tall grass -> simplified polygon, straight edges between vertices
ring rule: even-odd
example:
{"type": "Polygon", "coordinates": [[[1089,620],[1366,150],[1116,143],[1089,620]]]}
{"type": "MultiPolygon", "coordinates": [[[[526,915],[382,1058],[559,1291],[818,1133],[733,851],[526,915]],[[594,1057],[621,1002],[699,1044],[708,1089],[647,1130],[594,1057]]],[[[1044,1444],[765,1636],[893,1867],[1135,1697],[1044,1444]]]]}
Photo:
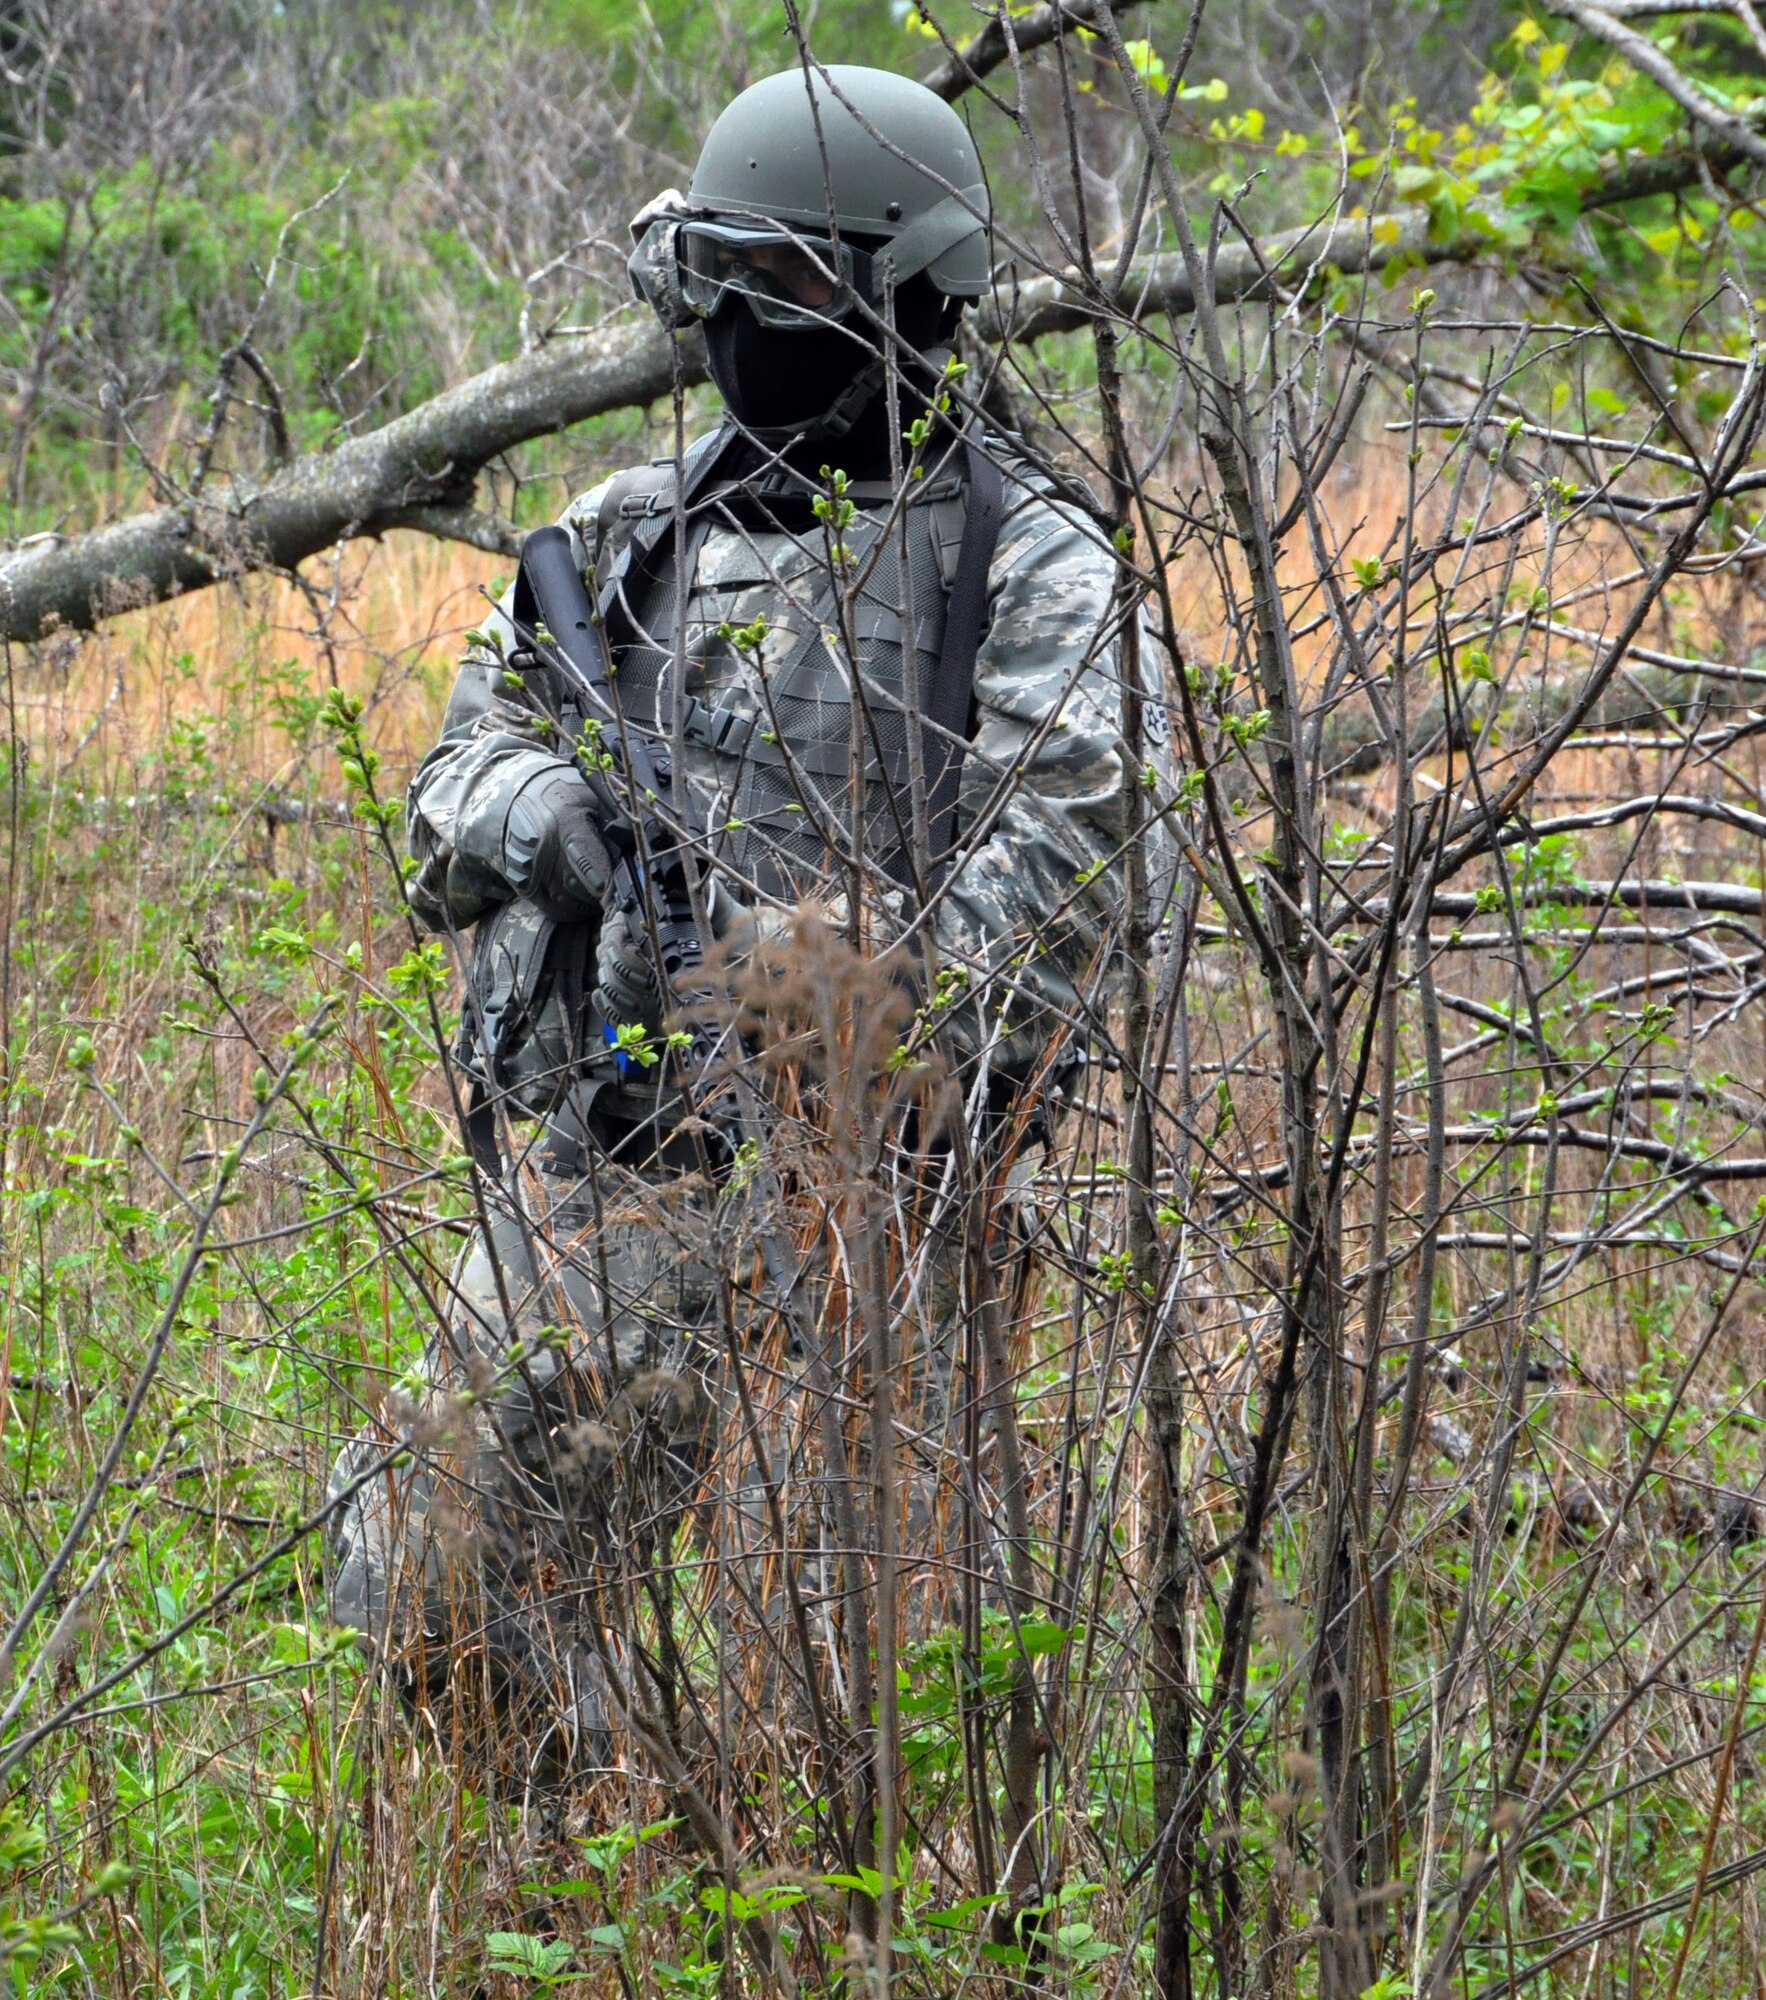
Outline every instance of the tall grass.
{"type": "MultiPolygon", "coordinates": [[[[205,599],[9,662],[0,1389],[0,1586],[9,1615],[25,1600],[114,1440],[156,1335],[166,1343],[99,1515],[14,1662],[1,1842],[5,1963],[17,1991],[131,1995],[679,1994],[747,1990],[733,1895],[814,1937],[824,1985],[840,1971],[847,1886],[815,1846],[817,1776],[753,1684],[726,1690],[720,1572],[683,1543],[679,1615],[701,1691],[742,1745],[723,1802],[753,1870],[734,1883],[642,1754],[563,1803],[507,1800],[393,1701],[325,1617],[316,1517],[338,1444],[407,1393],[471,1205],[427,1007],[449,1002],[446,964],[415,944],[359,785],[338,761],[332,687],[357,696],[388,800],[434,734],[456,644],[494,563],[398,542],[347,564],[327,616],[279,585],[205,599]],[[199,1211],[213,1198],[211,1243],[171,1305],[199,1211]]],[[[1490,913],[1435,921],[1455,1155],[1427,1329],[1439,1339],[1381,1680],[1402,1732],[1444,1731],[1393,1867],[1422,1940],[1487,1834],[1564,1780],[1557,1825],[1505,1870],[1462,1960],[1470,1993],[1576,1939],[1537,1991],[1662,1993],[1694,1898],[1707,1899],[1683,1991],[1748,1991],[1761,1958],[1748,1858],[1766,1839],[1755,1772],[1766,1693],[1757,1614],[1766,1527],[1758,1444],[1766,1387],[1750,1185],[1591,1253],[1512,1339],[1478,1301],[1522,1280],[1542,1190],[1540,1149],[1479,1149],[1476,1128],[1514,1121],[1547,1087],[1517,984],[1516,953],[1550,986],[1542,1027],[1602,1108],[1563,1115],[1685,1151],[1762,1150],[1758,924],[1694,920],[1678,959],[1642,933],[1591,942],[1571,889],[1590,875],[1766,882],[1758,842],[1704,820],[1535,843],[1519,865],[1536,898],[1517,932],[1490,913]],[[1463,1603],[1474,1638],[1471,1694],[1434,1713],[1463,1603]],[[1583,1590],[1593,1596],[1552,1689],[1537,1675],[1583,1590]],[[1502,1775],[1538,1696],[1519,1779],[1502,1775]],[[1602,1924],[1660,1897],[1655,1918],[1602,1924]],[[1511,1471],[1484,1484],[1499,1439],[1511,1471]]],[[[1014,1635],[996,1608],[961,1637],[911,1615],[902,1626],[904,1863],[896,1980],[905,1991],[1135,1992],[1147,1975],[1145,1856],[1156,1840],[1144,1671],[1147,1475],[1122,1202],[1123,1094],[1095,1077],[1034,1183],[1043,1246],[1011,1308],[1009,1354],[1039,1560],[1083,1550],[1084,1596],[1014,1635]],[[1004,1729],[1025,1656],[1059,1727],[1038,1779],[1045,1904],[1033,1952],[990,1929],[963,1782],[965,1729],[1004,1729]]],[[[1188,1545],[1199,1609],[1190,1665],[1198,1707],[1278,1326],[1271,1302],[1282,1224],[1254,1198],[1281,1160],[1279,1109],[1247,957],[1206,928],[1185,988],[1196,1147],[1162,1162],[1158,1193],[1183,1300],[1188,1545]]],[[[1304,1457],[1281,1485],[1259,1572],[1240,1750],[1271,1782],[1246,1787],[1233,1837],[1258,1895],[1257,1991],[1313,1993],[1306,1927],[1320,1868],[1317,1719],[1307,1706],[1318,1492],[1304,1457]]],[[[1392,1046],[1400,1140],[1385,1197],[1395,1217],[1419,1212],[1427,1049],[1410,1018],[1392,1046]]],[[[1553,774],[1566,799],[1648,790],[1682,753],[1667,741],[1577,752],[1553,774]]],[[[1687,589],[1668,637],[1752,656],[1752,612],[1718,578],[1687,589]]],[[[1370,450],[1334,504],[1373,537],[1398,509],[1402,474],[1370,450]]],[[[1618,1154],[1564,1151],[1554,1215],[1600,1216],[1618,1154]]],[[[1379,771],[1327,801],[1340,861],[1389,808],[1379,771]]],[[[1195,659],[1224,649],[1217,573],[1177,577],[1195,659]]],[[[1358,1186],[1344,1216],[1345,1283],[1358,1285],[1380,1215],[1358,1186]]],[[[1736,748],[1727,776],[1761,794],[1757,732],[1736,748]]],[[[849,1200],[838,1173],[804,1170],[816,1200],[849,1200]]],[[[1623,553],[1592,543],[1568,589],[1623,553]]]]}

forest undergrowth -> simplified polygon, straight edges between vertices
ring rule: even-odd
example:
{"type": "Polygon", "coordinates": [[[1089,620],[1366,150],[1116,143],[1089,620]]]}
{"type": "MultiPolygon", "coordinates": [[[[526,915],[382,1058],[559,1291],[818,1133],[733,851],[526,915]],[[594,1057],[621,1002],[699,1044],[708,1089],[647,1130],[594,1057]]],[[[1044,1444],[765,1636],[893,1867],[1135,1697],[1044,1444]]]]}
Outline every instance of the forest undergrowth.
{"type": "MultiPolygon", "coordinates": [[[[778,1913],[845,1893],[840,1877],[786,1866],[728,1886],[638,1758],[558,1815],[486,1801],[373,1684],[348,1637],[327,1625],[314,1520],[338,1444],[411,1379],[428,1326],[413,1272],[446,1268],[471,1207],[425,1002],[452,1003],[437,948],[414,941],[343,744],[371,745],[387,800],[433,735],[460,631],[474,621],[495,560],[402,539],[343,565],[323,629],[298,592],[261,584],[158,611],[11,666],[3,1324],[0,1411],[7,1572],[28,1583],[130,1416],[134,1423],[75,1591],[31,1665],[33,1713],[84,1692],[5,1810],[6,1946],[15,1988],[131,1995],[720,1992],[739,1897],[778,1913]],[[217,1192],[204,1257],[186,1258],[204,1185],[217,1192]],[[140,1362],[158,1335],[164,1351],[143,1397],[140,1362]]],[[[1759,1443],[1766,1398],[1750,1181],[1694,1228],[1658,1224],[1595,1252],[1533,1323],[1511,1469],[1493,1506],[1476,1473],[1512,1390],[1472,1309],[1525,1256],[1538,1152],[1490,1180],[1468,1175],[1440,1242],[1429,1326],[1473,1328],[1430,1356],[1434,1387],[1402,1527],[1408,1548],[1386,1673],[1395,1701],[1427,1701],[1473,1562],[1489,1564],[1475,1613],[1490,1660],[1465,1755],[1498,1760],[1533,1696],[1535,1663],[1569,1600],[1594,1590],[1520,1781],[1579,1762],[1561,1822],[1514,1864],[1469,1955],[1472,1991],[1573,1934],[1562,1992],[1660,1992],[1699,1879],[1717,1902],[1695,1939],[1688,1991],[1750,1991],[1759,1957],[1754,1898],[1721,1895],[1722,1876],[1766,1842],[1757,1773],[1766,1697],[1758,1608],[1766,1535],[1759,1443]],[[1602,1940],[1601,1916],[1653,1897],[1662,1913],[1602,1940]],[[1647,1442],[1654,1462],[1642,1504],[1622,1505],[1647,1442]]],[[[1059,1479],[1076,1382],[1085,1384],[1094,1481],[1119,1489],[1113,1549],[1078,1612],[1019,1636],[1077,1709],[1057,1786],[1060,1861],[1038,1976],[1068,1994],[1139,1991],[1149,1950],[1122,1882],[1156,1834],[1136,1663],[1146,1520],[1122,1315],[1121,1096],[1109,1076],[1068,1120],[1037,1188],[1065,1252],[1039,1267],[1013,1335],[1022,1429],[1043,1476],[1059,1479]]],[[[1560,973],[1550,1032],[1578,1036],[1579,1116],[1632,1092],[1656,1144],[1695,1150],[1719,1114],[1758,1134],[1764,941],[1757,918],[1689,916],[1683,927],[1731,954],[1720,971],[1635,941],[1609,953],[1629,982],[1560,970],[1588,948],[1558,890],[1590,876],[1761,883],[1760,838],[1698,820],[1547,836],[1526,850],[1527,952],[1560,973]]],[[[1206,1577],[1234,1536],[1237,1473],[1275,1336],[1265,1297],[1215,1280],[1191,1294],[1190,1532],[1206,1577]]],[[[1457,1122],[1510,1120],[1542,1090],[1486,890],[1478,912],[1437,925],[1457,1122]]],[[[1278,1105],[1243,1047],[1258,1011],[1242,959],[1204,940],[1189,983],[1191,1054],[1219,1161],[1279,1161],[1278,1105]]],[[[928,1846],[903,1871],[896,1978],[928,1994],[1018,1978],[964,1885],[973,1857],[928,1846]]],[[[960,1708],[1007,1700],[1015,1650],[994,1632],[967,1690],[936,1633],[902,1655],[904,1814],[944,1811],[960,1708]]],[[[1248,1803],[1238,1837],[1298,1936],[1316,1879],[1317,1761],[1301,1716],[1259,1748],[1287,1782],[1248,1803]]],[[[1303,1519],[1316,1504],[1304,1463],[1289,1476],[1269,1537],[1245,1700],[1276,1715],[1305,1665],[1303,1519]]],[[[1541,818],[1649,791],[1675,746],[1617,741],[1561,760],[1537,806],[1541,818]]],[[[1336,474],[1340,518],[1389,523],[1404,484],[1393,454],[1368,445],[1336,474]]],[[[1379,774],[1339,779],[1329,839],[1348,856],[1382,808],[1379,774]]],[[[1173,577],[1197,657],[1222,646],[1212,577],[1173,577]]],[[[1664,623],[1674,647],[1697,651],[1735,608],[1710,590],[1664,623]]],[[[1427,1798],[1425,1848],[1443,1894],[1462,1864],[1427,1798]]],[[[1423,1171],[1414,1145],[1393,1161],[1390,1200],[1414,1211],[1423,1171]]],[[[1396,1088],[1415,1092],[1426,1059],[1407,1031],[1396,1050],[1396,1088]]],[[[1756,731],[1729,754],[1763,787],[1756,731]]],[[[1184,1194],[1165,1176],[1161,1216],[1176,1227],[1184,1194]]],[[[1272,1915],[1269,1949],[1301,1958],[1272,1915]]],[[[1584,584],[1614,552],[1582,551],[1584,584]]]]}
{"type": "MultiPolygon", "coordinates": [[[[858,885],[727,964],[688,1045],[722,1050],[700,1102],[722,1150],[695,1192],[717,1235],[721,1390],[684,1516],[650,1503],[655,1437],[692,1391],[652,1380],[570,1436],[578,1565],[528,1586],[568,1598],[607,1704],[592,1774],[550,1787],[468,1696],[373,1669],[327,1614],[327,1479],[354,1436],[374,1478],[447,1462],[497,1382],[442,1397],[424,1373],[474,1221],[529,1200],[524,1168],[474,1171],[457,1117],[459,966],[406,908],[402,788],[436,735],[457,652],[525,531],[611,467],[670,451],[710,413],[697,334],[665,339],[624,298],[624,227],[744,80],[812,53],[796,6],[458,1],[426,36],[395,10],[148,0],[0,0],[0,377],[11,425],[0,571],[0,1977],[18,1993],[189,2000],[1157,1995],[1159,2000],[1766,2000],[1766,1265],[1766,630],[1760,253],[1766,41],[1752,7],[1325,5],[841,13],[822,52],[918,70],[972,123],[991,184],[997,276],[903,446],[960,421],[1085,526],[1109,600],[1090,647],[1120,675],[1119,848],[1051,893],[1050,936],[1079,908],[1102,942],[1035,1058],[959,1100],[942,1049],[957,1018],[1008,1031],[1023,956],[943,963],[927,991],[882,973],[902,912],[858,885]],[[925,1358],[944,1368],[940,1420],[919,1423],[925,1358]]],[[[608,1176],[600,1222],[666,1236],[672,1195],[608,1176]]],[[[718,631],[764,677],[764,629],[718,631]]]]}

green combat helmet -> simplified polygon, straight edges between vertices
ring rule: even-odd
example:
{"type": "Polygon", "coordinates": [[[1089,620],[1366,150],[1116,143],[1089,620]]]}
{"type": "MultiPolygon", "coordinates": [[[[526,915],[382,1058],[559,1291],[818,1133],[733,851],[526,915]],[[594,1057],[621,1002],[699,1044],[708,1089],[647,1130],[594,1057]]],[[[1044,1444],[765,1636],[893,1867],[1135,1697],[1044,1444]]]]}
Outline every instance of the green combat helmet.
{"type": "MultiPolygon", "coordinates": [[[[729,346],[729,308],[744,304],[765,335],[845,336],[839,343],[856,367],[854,341],[879,324],[893,296],[931,296],[945,322],[989,285],[989,202],[975,145],[957,113],[921,84],[889,72],[854,65],[807,72],[794,68],[750,86],[723,111],[707,137],[686,195],[670,190],[647,205],[631,224],[636,246],[628,265],[635,290],[671,329],[705,321],[712,330],[713,371],[723,385],[718,349],[729,346]]],[[[831,409],[789,427],[801,434],[836,434],[864,399],[867,383],[859,382],[831,409]]],[[[795,366],[810,364],[812,340],[797,348],[795,366]]]]}

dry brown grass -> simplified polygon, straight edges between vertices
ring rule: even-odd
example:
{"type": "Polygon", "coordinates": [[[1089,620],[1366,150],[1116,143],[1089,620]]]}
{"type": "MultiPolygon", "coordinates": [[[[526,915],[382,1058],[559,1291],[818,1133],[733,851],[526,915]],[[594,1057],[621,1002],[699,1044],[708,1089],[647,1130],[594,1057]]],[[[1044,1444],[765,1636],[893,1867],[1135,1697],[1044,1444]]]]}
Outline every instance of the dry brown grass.
{"type": "Polygon", "coordinates": [[[311,690],[340,685],[372,702],[374,740],[399,778],[432,743],[462,634],[483,615],[485,589],[510,565],[462,546],[402,531],[378,543],[351,543],[333,559],[310,565],[318,601],[285,581],[256,577],[119,619],[96,635],[45,647],[18,683],[18,719],[37,757],[72,781],[72,754],[89,744],[106,770],[152,758],[174,718],[229,713],[244,726],[234,741],[233,760],[241,786],[275,785],[287,771],[268,705],[254,694],[254,667],[311,690]]]}

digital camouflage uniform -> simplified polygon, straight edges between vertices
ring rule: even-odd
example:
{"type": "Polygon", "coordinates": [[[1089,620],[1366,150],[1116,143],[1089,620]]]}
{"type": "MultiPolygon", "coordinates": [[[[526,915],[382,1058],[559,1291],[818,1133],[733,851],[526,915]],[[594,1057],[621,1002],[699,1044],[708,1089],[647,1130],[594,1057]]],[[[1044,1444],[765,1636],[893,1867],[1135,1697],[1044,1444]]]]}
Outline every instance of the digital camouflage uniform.
{"type": "MultiPolygon", "coordinates": [[[[558,871],[559,802],[585,783],[569,743],[584,721],[557,669],[525,658],[507,599],[462,663],[437,744],[410,785],[411,904],[432,928],[472,936],[467,1008],[478,1062],[503,1110],[538,1131],[455,1272],[446,1328],[430,1342],[421,1404],[372,1424],[338,1462],[332,1608],[398,1667],[420,1706],[474,1662],[536,1758],[579,1756],[603,1720],[597,1612],[578,1581],[613,1544],[642,1551],[668,1540],[731,1403],[723,1362],[730,1286],[767,1241],[755,1201],[731,1199],[734,1135],[690,1117],[670,1062],[639,1066],[610,1054],[581,996],[613,994],[639,947],[621,920],[527,893],[540,861],[558,871]],[[415,1443],[410,1462],[348,1491],[402,1431],[415,1443]]],[[[854,518],[834,526],[805,479],[729,424],[685,454],[679,506],[672,464],[593,490],[563,516],[614,649],[620,708],[666,743],[683,785],[711,928],[736,959],[806,899],[844,921],[856,881],[883,940],[917,910],[908,776],[958,570],[977,463],[943,433],[894,510],[886,482],[853,485],[854,518]],[[870,872],[828,862],[858,825],[870,872]]],[[[1088,511],[994,438],[983,446],[1005,475],[955,816],[957,858],[929,925],[944,997],[940,1052],[973,1101],[1007,1102],[1082,1025],[1110,956],[1122,894],[1125,782],[1115,561],[1088,511]]],[[[962,1257],[939,1244],[899,1334],[909,1439],[930,1452],[946,1419],[962,1257]]],[[[974,297],[988,276],[972,202],[934,186],[915,210],[911,166],[882,159],[888,211],[946,293],[974,297]]],[[[929,99],[926,149],[945,146],[956,186],[980,181],[971,145],[946,108],[929,99]]],[[[915,87],[877,72],[832,71],[892,117],[915,87]]],[[[840,145],[876,150],[824,100],[815,136],[841,174],[840,145]]],[[[781,77],[751,89],[775,132],[802,81],[781,77]]],[[[1150,756],[1162,760],[1163,712],[1143,645],[1150,756]]],[[[821,201],[823,165],[799,118],[798,161],[821,201]]],[[[745,1464],[720,1472],[752,1512],[756,1478],[745,1464]]],[[[655,995],[642,1016],[609,1010],[660,1036],[668,1006],[655,995]]],[[[725,163],[737,175],[771,163],[742,143],[725,163]]],[[[743,426],[740,381],[720,374],[712,370],[743,426]]],[[[808,1367],[810,1348],[794,1337],[784,1367],[808,1367]]],[[[926,327],[955,321],[932,291],[926,327]]],[[[813,1280],[794,1299],[814,1319],[813,1280]]],[[[801,310],[768,295],[767,315],[801,310]]]]}
{"type": "MultiPolygon", "coordinates": [[[[964,862],[935,918],[939,963],[968,970],[974,999],[947,1025],[960,1059],[986,1060],[1001,1078],[1024,1075],[1079,1008],[1078,991],[1102,953],[1118,908],[1124,803],[1117,649],[1109,641],[1114,566],[1094,524],[1032,481],[1007,474],[1004,517],[988,580],[989,620],[975,669],[976,728],[961,779],[959,835],[985,819],[989,835],[964,862]]],[[[492,1249],[476,1238],[456,1273],[450,1334],[432,1343],[427,1372],[442,1399],[489,1385],[495,1415],[472,1418],[487,1453],[524,1459],[554,1512],[558,1462],[585,1466],[647,1424],[653,1451],[677,1454],[702,1417],[686,1384],[717,1365],[716,1351],[697,1352],[723,1261],[740,1254],[740,1227],[695,1179],[644,1153],[665,1149],[667,1113],[632,1165],[600,1163],[592,1182],[582,1174],[598,1127],[623,1131],[657,1115],[663,1085],[620,1075],[603,1059],[558,1094],[539,1149],[538,1212],[497,1216],[492,1249]],[[552,1467],[534,1445],[533,1388],[550,1385],[561,1361],[542,1329],[567,1328],[572,1385],[587,1384],[575,1410],[551,1411],[552,1467]],[[505,1295],[523,1340],[524,1370],[510,1369],[505,1295]]],[[[526,682],[502,665],[514,639],[505,619],[465,656],[440,739],[411,784],[412,904],[437,929],[479,928],[475,981],[488,1008],[527,978],[521,947],[559,932],[507,890],[509,846],[521,846],[520,799],[537,780],[571,766],[526,682]]],[[[720,717],[707,731],[734,745],[743,733],[721,717],[769,718],[762,681],[800,645],[826,565],[823,538],[713,519],[702,532],[686,616],[686,698],[720,717]],[[758,649],[731,640],[765,620],[758,649]]],[[[390,1478],[340,1517],[334,1604],[338,1618],[379,1639],[396,1609],[395,1575],[436,1592],[446,1529],[405,1518],[428,1503],[425,1482],[390,1478]]],[[[742,783],[742,752],[686,738],[684,769],[708,854],[730,851],[730,806],[742,783]]],[[[589,560],[603,488],[566,510],[589,560]]],[[[537,1643],[524,1623],[502,1618],[490,1641],[525,1658],[537,1643]]],[[[712,895],[725,929],[741,921],[740,893],[721,879],[712,895]]],[[[775,892],[824,887],[811,868],[775,892]]],[[[586,1674],[553,1661],[552,1678],[586,1674]]]]}

